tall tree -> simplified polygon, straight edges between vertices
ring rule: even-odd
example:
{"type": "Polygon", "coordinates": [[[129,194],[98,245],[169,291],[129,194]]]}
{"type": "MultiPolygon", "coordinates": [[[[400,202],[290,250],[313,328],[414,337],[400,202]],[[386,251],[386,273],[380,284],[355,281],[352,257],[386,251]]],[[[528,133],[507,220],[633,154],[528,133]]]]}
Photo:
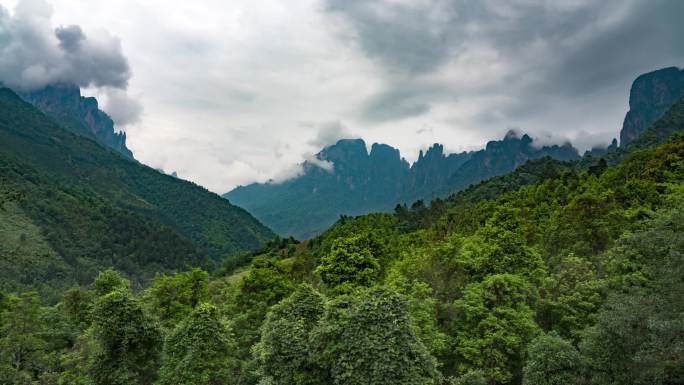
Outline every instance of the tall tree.
{"type": "Polygon", "coordinates": [[[425,385],[436,384],[439,376],[435,360],[429,353],[412,327],[406,302],[397,294],[386,289],[370,289],[353,296],[345,295],[333,300],[328,306],[319,328],[314,331],[312,338],[320,365],[328,369],[333,385],[425,385]]]}
{"type": "Polygon", "coordinates": [[[234,377],[237,364],[235,358],[236,346],[228,328],[220,318],[215,306],[208,304],[201,304],[183,321],[173,331],[168,337],[164,345],[162,364],[159,374],[158,385],[173,385],[177,384],[190,385],[216,385],[229,383],[234,377]]]}
{"type": "Polygon", "coordinates": [[[526,344],[540,331],[534,320],[535,313],[533,307],[535,297],[533,288],[523,277],[507,274],[487,276],[482,282],[469,285],[464,290],[463,297],[455,302],[454,306],[459,315],[455,320],[456,352],[462,358],[458,368],[463,372],[479,369],[483,371],[490,384],[508,384],[521,377],[526,344]]]}
{"type": "Polygon", "coordinates": [[[274,384],[281,385],[315,385],[329,382],[326,371],[317,364],[311,354],[310,337],[312,330],[316,327],[324,312],[324,298],[308,285],[301,285],[292,295],[273,307],[269,313],[262,328],[261,339],[254,350],[263,381],[267,380],[274,384]]]}
{"type": "Polygon", "coordinates": [[[147,385],[154,382],[161,348],[162,336],[156,323],[144,312],[141,303],[126,289],[117,289],[106,294],[95,301],[92,315],[95,340],[98,346],[98,351],[94,358],[91,370],[91,375],[96,385],[147,385]]]}

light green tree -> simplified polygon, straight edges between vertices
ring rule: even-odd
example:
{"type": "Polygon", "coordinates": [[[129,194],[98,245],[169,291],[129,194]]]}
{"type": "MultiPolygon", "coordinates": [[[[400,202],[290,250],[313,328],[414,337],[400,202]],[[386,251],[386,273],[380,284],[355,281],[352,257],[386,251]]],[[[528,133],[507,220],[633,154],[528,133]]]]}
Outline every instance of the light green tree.
{"type": "Polygon", "coordinates": [[[535,295],[533,288],[523,277],[509,274],[487,276],[484,281],[466,286],[462,298],[454,302],[454,307],[459,315],[455,320],[456,352],[461,358],[458,368],[461,373],[481,369],[490,384],[508,384],[520,377],[527,343],[540,331],[535,323],[533,306],[535,295]]]}

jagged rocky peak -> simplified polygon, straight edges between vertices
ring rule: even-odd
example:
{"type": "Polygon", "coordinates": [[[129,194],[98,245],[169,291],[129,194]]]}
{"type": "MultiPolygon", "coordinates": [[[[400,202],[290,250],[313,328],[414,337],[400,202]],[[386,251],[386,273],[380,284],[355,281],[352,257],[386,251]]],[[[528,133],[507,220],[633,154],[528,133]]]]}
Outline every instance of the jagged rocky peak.
{"type": "Polygon", "coordinates": [[[116,132],[113,121],[106,113],[99,109],[98,101],[93,97],[83,97],[78,86],[71,84],[60,83],[47,86],[41,89],[18,93],[22,98],[33,105],[65,127],[81,135],[92,138],[104,145],[115,150],[129,159],[133,159],[133,155],[126,145],[126,132],[116,132]]]}
{"type": "Polygon", "coordinates": [[[594,146],[590,149],[585,151],[584,156],[600,157],[605,155],[610,152],[616,150],[618,147],[618,141],[614,138],[608,146],[598,145],[594,146]]]}
{"type": "Polygon", "coordinates": [[[680,98],[684,97],[684,70],[676,67],[669,67],[641,75],[633,82],[630,92],[629,105],[630,109],[626,115],[620,135],[620,146],[625,146],[634,140],[677,102],[680,98]]]}

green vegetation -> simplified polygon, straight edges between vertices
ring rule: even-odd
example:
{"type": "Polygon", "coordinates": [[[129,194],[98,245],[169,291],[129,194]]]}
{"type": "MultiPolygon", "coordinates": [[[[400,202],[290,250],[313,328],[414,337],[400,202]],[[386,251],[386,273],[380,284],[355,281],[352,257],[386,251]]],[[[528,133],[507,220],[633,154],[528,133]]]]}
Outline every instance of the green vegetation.
{"type": "MultiPolygon", "coordinates": [[[[341,218],[331,229],[309,241],[279,240],[270,243],[259,252],[239,256],[249,267],[228,262],[210,274],[199,269],[159,274],[144,288],[130,282],[114,270],[105,270],[89,285],[64,291],[57,305],[44,305],[37,293],[7,294],[0,296],[0,378],[7,384],[300,384],[369,384],[376,385],[499,384],[666,385],[684,383],[684,200],[684,135],[676,134],[659,147],[636,149],[615,166],[598,160],[584,168],[542,159],[508,176],[496,178],[429,206],[422,203],[398,207],[395,213],[341,218]]],[[[684,130],[683,102],[666,116],[668,126],[684,130]]],[[[14,219],[26,214],[11,210],[14,219]]],[[[5,205],[15,211],[17,202],[5,205]]]]}

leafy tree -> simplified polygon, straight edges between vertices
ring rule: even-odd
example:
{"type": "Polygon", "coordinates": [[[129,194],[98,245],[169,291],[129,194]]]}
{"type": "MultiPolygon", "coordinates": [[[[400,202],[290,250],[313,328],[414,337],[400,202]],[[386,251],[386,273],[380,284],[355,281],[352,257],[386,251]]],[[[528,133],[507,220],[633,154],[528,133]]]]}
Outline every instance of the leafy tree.
{"type": "Polygon", "coordinates": [[[126,290],[130,288],[130,282],[126,279],[117,271],[112,269],[108,269],[99,273],[93,283],[92,288],[96,296],[100,297],[116,290],[126,290]]]}
{"type": "Polygon", "coordinates": [[[91,375],[96,385],[129,385],[134,384],[145,385],[153,383],[155,379],[162,339],[158,326],[154,322],[144,311],[139,301],[128,290],[118,289],[96,299],[92,315],[94,331],[94,338],[98,347],[91,369],[91,375]]]}
{"type": "Polygon", "coordinates": [[[273,307],[269,313],[262,328],[260,342],[256,345],[254,352],[261,372],[262,380],[273,384],[292,385],[315,385],[329,382],[324,370],[317,364],[311,355],[310,336],[312,330],[316,327],[324,312],[324,298],[310,286],[303,284],[292,295],[273,307]]]}
{"type": "Polygon", "coordinates": [[[294,290],[293,285],[282,263],[276,259],[259,257],[253,260],[249,272],[236,284],[230,286],[228,292],[229,296],[223,310],[231,320],[237,343],[237,356],[242,359],[239,380],[250,384],[255,379],[252,373],[256,370],[254,362],[250,361],[252,346],[258,342],[260,337],[260,328],[271,306],[279,302],[290,294],[294,290]]]}
{"type": "Polygon", "coordinates": [[[541,297],[537,317],[537,321],[544,330],[553,330],[557,332],[563,337],[578,341],[583,330],[594,323],[596,313],[603,302],[606,285],[605,279],[601,279],[593,264],[589,261],[571,254],[563,260],[545,280],[541,289],[541,297]]]}
{"type": "Polygon", "coordinates": [[[162,364],[159,373],[158,385],[182,384],[187,385],[216,385],[229,383],[234,377],[236,366],[235,355],[235,343],[227,327],[221,319],[215,306],[208,304],[201,304],[183,321],[173,331],[168,337],[164,345],[162,364]]]}
{"type": "Polygon", "coordinates": [[[381,385],[436,384],[439,376],[435,362],[412,328],[407,305],[400,296],[386,289],[372,289],[353,296],[347,295],[338,298],[329,303],[320,325],[313,333],[315,352],[321,366],[328,369],[333,385],[381,385]]]}
{"type": "Polygon", "coordinates": [[[456,319],[456,351],[462,360],[458,366],[461,372],[466,372],[479,369],[483,371],[485,376],[490,384],[503,384],[510,383],[521,376],[526,344],[540,331],[534,320],[535,313],[533,309],[535,294],[532,286],[522,277],[509,274],[487,276],[482,282],[469,285],[464,291],[463,297],[454,303],[455,310],[461,315],[456,319]]]}
{"type": "Polygon", "coordinates": [[[581,376],[582,370],[582,360],[580,355],[572,344],[555,334],[547,334],[536,337],[528,346],[527,351],[528,356],[524,369],[523,385],[571,385],[583,383],[581,376]]]}
{"type": "Polygon", "coordinates": [[[505,205],[498,207],[482,228],[478,230],[475,236],[469,238],[463,245],[461,251],[461,257],[466,268],[471,274],[473,278],[483,277],[490,274],[496,274],[509,273],[522,275],[535,282],[539,281],[545,272],[545,265],[538,252],[527,244],[522,223],[520,217],[520,210],[505,205]]]}
{"type": "Polygon", "coordinates": [[[163,326],[169,328],[175,326],[185,318],[200,302],[205,300],[207,296],[207,282],[208,274],[200,269],[196,268],[189,271],[170,275],[160,274],[156,276],[153,285],[146,293],[145,298],[151,310],[160,320],[163,326]]]}
{"type": "Polygon", "coordinates": [[[29,384],[37,380],[47,365],[47,352],[48,346],[43,337],[47,326],[42,321],[42,311],[40,299],[35,291],[17,296],[10,295],[5,298],[4,310],[1,317],[0,332],[0,373],[3,379],[9,384],[29,384]]]}
{"type": "Polygon", "coordinates": [[[341,292],[349,291],[356,286],[369,286],[373,284],[378,277],[380,267],[378,262],[371,252],[366,238],[358,235],[338,239],[333,245],[329,254],[322,258],[318,271],[323,282],[334,291],[341,292]]]}

